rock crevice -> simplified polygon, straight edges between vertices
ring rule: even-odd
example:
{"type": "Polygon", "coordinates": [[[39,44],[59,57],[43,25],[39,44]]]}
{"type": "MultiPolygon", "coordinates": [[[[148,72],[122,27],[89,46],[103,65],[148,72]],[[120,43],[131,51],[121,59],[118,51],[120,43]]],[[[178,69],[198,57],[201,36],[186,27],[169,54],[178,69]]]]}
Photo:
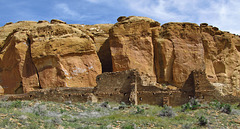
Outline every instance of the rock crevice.
{"type": "MultiPolygon", "coordinates": [[[[39,77],[40,79],[38,70],[34,63],[32,59],[32,53],[31,49],[32,39],[33,41],[32,36],[28,36],[26,43],[28,45],[28,49],[27,52],[29,56],[29,61],[32,65],[34,69],[34,71],[35,71],[37,76],[38,86],[37,87],[33,87],[33,88],[38,89],[42,89],[41,83],[39,77]]],[[[30,67],[26,68],[29,69],[29,68],[30,67]]]]}

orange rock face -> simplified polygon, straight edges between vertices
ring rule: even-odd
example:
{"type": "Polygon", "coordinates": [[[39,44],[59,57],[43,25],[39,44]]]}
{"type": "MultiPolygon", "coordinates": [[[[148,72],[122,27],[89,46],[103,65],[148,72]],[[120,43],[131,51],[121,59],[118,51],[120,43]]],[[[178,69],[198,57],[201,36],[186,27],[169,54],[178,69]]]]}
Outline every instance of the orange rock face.
{"type": "Polygon", "coordinates": [[[155,49],[160,52],[158,52],[156,57],[156,63],[159,68],[157,73],[159,82],[167,82],[172,83],[177,86],[180,87],[184,84],[190,74],[193,70],[203,70],[205,65],[204,64],[204,51],[202,41],[201,39],[200,28],[197,24],[187,23],[167,23],[162,26],[158,31],[159,31],[154,40],[157,47],[155,49]]]}
{"type": "Polygon", "coordinates": [[[81,25],[75,24],[71,26],[73,26],[82,30],[87,34],[94,40],[94,45],[95,43],[97,53],[102,65],[102,71],[105,72],[111,72],[112,70],[112,61],[110,49],[109,36],[109,29],[114,25],[112,24],[105,24],[87,25],[81,25]]]}
{"type": "Polygon", "coordinates": [[[137,69],[141,72],[149,76],[155,76],[158,83],[171,84],[181,89],[189,78],[192,71],[205,71],[207,78],[212,84],[218,92],[224,96],[229,95],[240,96],[239,72],[240,40],[239,36],[218,30],[218,28],[203,24],[199,25],[192,23],[168,23],[161,26],[158,26],[155,21],[147,18],[139,17],[120,17],[117,22],[110,31],[110,43],[113,65],[113,71],[121,71],[129,69],[137,69]]]}
{"type": "Polygon", "coordinates": [[[5,41],[3,43],[0,65],[2,69],[0,73],[1,83],[5,89],[5,93],[22,93],[31,91],[35,89],[57,87],[93,87],[97,85],[95,80],[96,76],[102,72],[101,65],[95,49],[94,41],[86,34],[82,31],[65,24],[57,23],[59,24],[50,24],[46,22],[36,23],[32,23],[31,29],[25,26],[26,22],[19,23],[8,25],[3,27],[2,30],[11,30],[11,28],[19,27],[18,29],[9,34],[5,41]]]}
{"type": "Polygon", "coordinates": [[[109,39],[112,58],[113,67],[113,71],[122,71],[130,69],[137,69],[138,71],[143,73],[149,76],[152,80],[156,80],[154,69],[154,49],[152,41],[152,33],[151,28],[156,26],[160,26],[161,25],[157,22],[149,18],[141,17],[129,17],[127,18],[122,18],[120,22],[116,23],[110,31],[110,35],[109,39]]]}
{"type": "Polygon", "coordinates": [[[214,27],[203,24],[200,26],[190,23],[166,23],[161,28],[153,29],[154,35],[153,35],[155,47],[155,63],[157,79],[159,83],[169,83],[174,85],[180,88],[185,84],[191,72],[201,70],[205,71],[207,78],[223,96],[229,95],[240,96],[239,69],[239,55],[240,57],[239,48],[240,40],[239,36],[231,34],[227,32],[223,32],[214,27]]]}
{"type": "Polygon", "coordinates": [[[210,80],[222,94],[223,95],[228,95],[230,94],[237,97],[240,97],[240,69],[239,65],[240,51],[239,47],[240,45],[240,37],[236,35],[231,34],[227,32],[223,32],[219,30],[216,27],[208,26],[201,25],[202,34],[202,38],[205,52],[205,61],[206,69],[205,69],[207,76],[208,80],[210,80]]]}

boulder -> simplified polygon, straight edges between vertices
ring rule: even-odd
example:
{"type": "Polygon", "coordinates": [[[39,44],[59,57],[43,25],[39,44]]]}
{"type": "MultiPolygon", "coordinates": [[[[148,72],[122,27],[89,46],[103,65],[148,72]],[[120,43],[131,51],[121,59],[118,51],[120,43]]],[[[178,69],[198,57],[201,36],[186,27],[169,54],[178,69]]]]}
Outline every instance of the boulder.
{"type": "Polygon", "coordinates": [[[65,24],[67,23],[61,20],[56,19],[52,19],[50,23],[53,24],[65,24]]]}
{"type": "Polygon", "coordinates": [[[119,22],[120,22],[127,18],[126,16],[121,16],[116,20],[119,22]]]}
{"type": "Polygon", "coordinates": [[[39,23],[37,24],[45,23],[49,23],[49,22],[45,20],[41,20],[37,22],[39,23]]]}

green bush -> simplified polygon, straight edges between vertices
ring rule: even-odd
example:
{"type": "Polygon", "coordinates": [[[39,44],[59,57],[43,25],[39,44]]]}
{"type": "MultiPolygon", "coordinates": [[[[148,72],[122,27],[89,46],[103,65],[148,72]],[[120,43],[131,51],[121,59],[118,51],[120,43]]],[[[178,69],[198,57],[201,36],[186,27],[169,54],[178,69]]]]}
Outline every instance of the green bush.
{"type": "Polygon", "coordinates": [[[220,101],[214,100],[216,101],[211,102],[209,105],[214,108],[219,110],[223,108],[224,106],[224,104],[219,102],[220,101]]]}
{"type": "Polygon", "coordinates": [[[181,106],[181,111],[183,112],[189,109],[190,110],[195,110],[200,107],[201,107],[201,105],[197,99],[193,98],[191,99],[189,99],[191,100],[187,103],[181,106]]]}
{"type": "Polygon", "coordinates": [[[63,108],[61,108],[60,111],[61,114],[65,112],[67,112],[67,110],[63,108]]]}
{"type": "Polygon", "coordinates": [[[173,111],[171,106],[164,105],[162,110],[160,111],[159,116],[170,117],[174,117],[175,116],[175,112],[173,111]]]}
{"type": "Polygon", "coordinates": [[[183,124],[182,127],[182,129],[191,129],[192,127],[192,125],[190,124],[183,124]]]}
{"type": "Polygon", "coordinates": [[[203,116],[202,116],[198,118],[199,125],[202,126],[203,126],[207,125],[208,121],[207,118],[206,118],[203,116]]]}
{"type": "Polygon", "coordinates": [[[45,116],[47,113],[47,109],[46,105],[35,104],[33,108],[33,113],[37,116],[45,116]]]}
{"type": "Polygon", "coordinates": [[[144,109],[139,107],[140,106],[135,107],[137,108],[137,112],[136,110],[135,114],[140,114],[144,113],[145,110],[144,109]]]}
{"type": "Polygon", "coordinates": [[[21,108],[22,106],[22,102],[19,100],[15,101],[12,101],[11,106],[12,107],[17,108],[21,108]]]}
{"type": "Polygon", "coordinates": [[[104,102],[100,104],[100,107],[107,108],[111,108],[111,105],[110,107],[109,102],[104,102]]]}
{"type": "Polygon", "coordinates": [[[125,125],[124,125],[120,128],[125,129],[135,129],[134,126],[135,125],[130,124],[132,125],[127,124],[125,125]]]}
{"type": "Polygon", "coordinates": [[[125,102],[121,102],[121,103],[118,108],[124,110],[127,106],[125,102]]]}
{"type": "Polygon", "coordinates": [[[225,113],[230,114],[232,112],[232,108],[230,104],[226,104],[222,107],[221,111],[225,113]]]}
{"type": "Polygon", "coordinates": [[[220,103],[220,102],[216,100],[212,102],[211,101],[210,106],[216,109],[221,111],[222,112],[229,114],[232,112],[232,108],[230,104],[228,104],[220,103]]]}

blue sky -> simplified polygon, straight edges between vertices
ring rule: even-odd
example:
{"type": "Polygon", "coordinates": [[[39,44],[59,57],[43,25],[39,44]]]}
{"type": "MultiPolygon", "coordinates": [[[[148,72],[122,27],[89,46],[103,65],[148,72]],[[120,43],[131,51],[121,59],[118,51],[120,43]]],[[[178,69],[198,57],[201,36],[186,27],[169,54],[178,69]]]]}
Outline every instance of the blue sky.
{"type": "Polygon", "coordinates": [[[230,31],[231,33],[240,34],[240,27],[239,23],[240,19],[240,0],[40,0],[36,1],[32,0],[0,0],[0,26],[2,26],[8,22],[14,22],[26,20],[32,20],[32,21],[58,19],[65,21],[69,24],[87,24],[110,23],[116,23],[119,16],[133,16],[131,15],[149,17],[163,24],[169,22],[193,22],[199,24],[204,22],[214,26],[218,27],[222,30],[226,31],[230,31]]]}

